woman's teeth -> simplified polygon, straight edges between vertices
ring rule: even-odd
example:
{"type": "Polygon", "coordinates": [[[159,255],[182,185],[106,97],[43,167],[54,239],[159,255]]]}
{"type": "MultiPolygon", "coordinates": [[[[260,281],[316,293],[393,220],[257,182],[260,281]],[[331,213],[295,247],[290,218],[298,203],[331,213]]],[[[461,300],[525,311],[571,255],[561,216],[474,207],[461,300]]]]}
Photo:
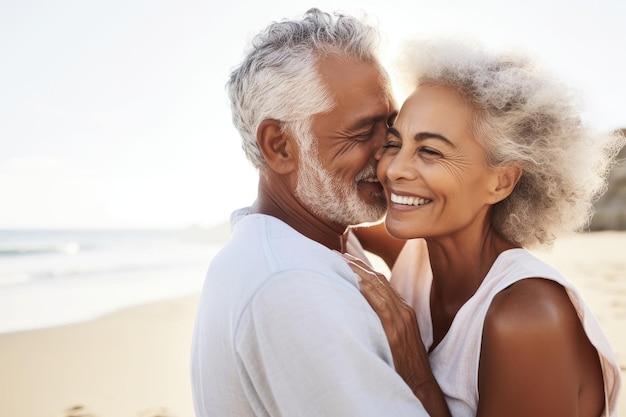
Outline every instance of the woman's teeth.
{"type": "Polygon", "coordinates": [[[405,196],[401,196],[391,193],[391,202],[404,205],[420,206],[428,203],[432,201],[428,199],[417,197],[405,196]]]}

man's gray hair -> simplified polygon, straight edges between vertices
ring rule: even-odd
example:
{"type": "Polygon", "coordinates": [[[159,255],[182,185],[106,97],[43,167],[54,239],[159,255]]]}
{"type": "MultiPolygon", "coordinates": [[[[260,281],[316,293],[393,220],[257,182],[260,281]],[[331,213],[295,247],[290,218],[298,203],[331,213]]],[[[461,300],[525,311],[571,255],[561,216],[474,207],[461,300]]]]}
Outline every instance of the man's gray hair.
{"type": "Polygon", "coordinates": [[[327,91],[318,74],[318,61],[331,53],[343,59],[376,62],[378,35],[377,30],[355,18],[339,14],[330,15],[317,9],[309,9],[301,20],[285,20],[272,23],[252,40],[251,48],[242,63],[231,72],[227,87],[231,103],[233,123],[240,133],[244,152],[254,166],[261,169],[265,167],[265,160],[257,145],[256,136],[258,127],[263,120],[272,119],[280,121],[283,131],[293,134],[304,149],[310,147],[311,143],[303,142],[312,136],[302,134],[310,131],[311,116],[330,111],[335,104],[331,92],[327,91]]]}

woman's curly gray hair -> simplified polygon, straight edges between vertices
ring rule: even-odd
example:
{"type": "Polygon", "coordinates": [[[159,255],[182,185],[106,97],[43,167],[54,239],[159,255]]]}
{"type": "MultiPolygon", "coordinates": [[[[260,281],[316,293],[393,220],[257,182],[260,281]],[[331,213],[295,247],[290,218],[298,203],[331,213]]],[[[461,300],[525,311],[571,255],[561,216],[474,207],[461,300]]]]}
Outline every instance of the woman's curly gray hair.
{"type": "Polygon", "coordinates": [[[471,126],[474,134],[484,147],[489,166],[501,166],[512,163],[517,164],[522,170],[521,178],[510,196],[493,207],[492,226],[511,242],[526,247],[551,244],[556,236],[563,232],[578,231],[587,227],[593,212],[593,203],[606,191],[608,174],[618,152],[625,142],[624,136],[618,132],[597,135],[581,121],[579,102],[573,91],[530,60],[522,56],[492,53],[476,45],[448,40],[436,41],[424,41],[412,40],[407,43],[400,66],[404,81],[412,89],[420,85],[439,85],[454,88],[473,106],[475,116],[471,126]]]}
{"type": "Polygon", "coordinates": [[[336,54],[346,59],[355,59],[368,62],[376,62],[378,35],[376,29],[353,17],[337,14],[331,15],[316,9],[309,9],[301,20],[286,20],[272,23],[252,40],[252,44],[242,63],[231,72],[227,87],[231,103],[233,123],[240,133],[242,140],[242,146],[248,158],[256,168],[264,168],[265,161],[257,145],[256,135],[259,124],[266,119],[281,120],[283,130],[294,134],[303,149],[311,146],[310,124],[311,116],[331,110],[335,103],[319,77],[317,62],[327,54],[336,54]]]}

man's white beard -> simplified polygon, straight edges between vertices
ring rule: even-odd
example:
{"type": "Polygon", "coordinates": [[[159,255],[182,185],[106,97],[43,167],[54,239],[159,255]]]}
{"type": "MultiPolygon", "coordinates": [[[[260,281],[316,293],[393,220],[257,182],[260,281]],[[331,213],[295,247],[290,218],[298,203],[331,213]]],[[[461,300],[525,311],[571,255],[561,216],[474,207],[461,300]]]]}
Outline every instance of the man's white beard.
{"type": "Polygon", "coordinates": [[[314,153],[311,148],[307,149],[301,149],[300,156],[300,167],[295,195],[306,207],[319,217],[345,226],[377,221],[385,214],[386,206],[384,202],[377,204],[368,204],[359,197],[357,186],[358,181],[376,176],[376,168],[371,165],[362,170],[352,184],[345,184],[342,179],[333,177],[321,164],[318,158],[314,153]]]}

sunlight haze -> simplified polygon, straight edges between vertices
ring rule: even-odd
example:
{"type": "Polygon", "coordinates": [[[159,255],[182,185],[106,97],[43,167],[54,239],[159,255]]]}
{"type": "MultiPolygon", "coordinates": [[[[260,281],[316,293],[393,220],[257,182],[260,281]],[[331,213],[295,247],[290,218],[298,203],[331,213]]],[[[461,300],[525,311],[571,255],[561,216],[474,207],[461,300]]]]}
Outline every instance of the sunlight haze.
{"type": "Polygon", "coordinates": [[[544,63],[581,92],[586,104],[586,121],[603,130],[626,127],[625,83],[626,3],[618,0],[583,1],[442,1],[438,2],[366,1],[239,1],[223,2],[159,0],[55,1],[36,0],[27,2],[4,2],[0,7],[0,97],[0,228],[171,228],[195,225],[211,226],[227,220],[230,211],[253,202],[256,191],[256,173],[241,151],[239,137],[231,123],[229,105],[224,87],[230,69],[238,64],[251,37],[271,21],[300,16],[310,7],[366,14],[381,30],[384,63],[392,74],[395,48],[405,36],[467,35],[491,47],[520,47],[544,63]]]}

